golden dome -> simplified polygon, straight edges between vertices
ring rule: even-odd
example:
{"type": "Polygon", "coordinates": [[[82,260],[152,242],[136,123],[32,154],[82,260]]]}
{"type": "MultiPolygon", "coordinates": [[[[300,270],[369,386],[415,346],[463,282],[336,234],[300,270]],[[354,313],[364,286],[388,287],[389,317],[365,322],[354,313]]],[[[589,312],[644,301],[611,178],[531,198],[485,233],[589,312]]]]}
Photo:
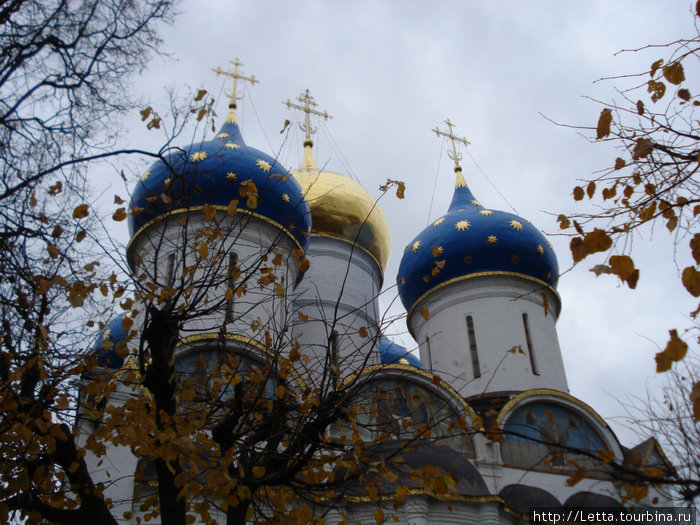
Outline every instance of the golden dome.
{"type": "Polygon", "coordinates": [[[390,232],[385,216],[374,198],[357,182],[347,176],[326,170],[319,170],[313,158],[311,151],[312,143],[309,139],[304,143],[305,153],[301,168],[291,172],[300,185],[311,210],[312,218],[312,235],[334,237],[357,245],[369,253],[378,263],[383,274],[390,256],[390,232]]]}

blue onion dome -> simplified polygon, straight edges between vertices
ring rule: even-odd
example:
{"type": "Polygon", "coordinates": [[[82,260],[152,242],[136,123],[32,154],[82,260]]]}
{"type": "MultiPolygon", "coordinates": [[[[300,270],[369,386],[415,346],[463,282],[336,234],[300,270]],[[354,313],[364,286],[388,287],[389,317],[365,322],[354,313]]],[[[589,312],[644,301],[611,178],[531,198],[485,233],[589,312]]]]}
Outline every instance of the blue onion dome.
{"type": "Polygon", "coordinates": [[[468,187],[461,172],[461,168],[458,164],[455,168],[456,182],[453,198],[447,213],[432,223],[408,244],[401,261],[397,278],[399,292],[402,302],[408,311],[426,294],[450,282],[480,275],[497,273],[522,276],[533,279],[545,285],[556,287],[559,271],[556,257],[551,246],[543,234],[527,220],[510,213],[484,208],[474,196],[468,187]]]}
{"type": "Polygon", "coordinates": [[[170,150],[163,161],[155,162],[143,175],[134,190],[131,198],[129,212],[129,230],[132,240],[146,227],[157,220],[174,213],[199,210],[206,204],[227,210],[231,201],[237,200],[237,212],[253,216],[274,225],[287,235],[302,249],[306,248],[311,227],[311,215],[299,184],[275,158],[245,144],[236,120],[235,103],[231,103],[229,113],[223,125],[214,139],[170,150]]]}
{"type": "Polygon", "coordinates": [[[123,319],[131,313],[125,312],[108,322],[98,336],[93,345],[92,352],[96,359],[98,368],[107,368],[115,370],[119,369],[123,366],[125,358],[128,352],[126,345],[128,335],[123,325],[123,319]]]}
{"type": "Polygon", "coordinates": [[[421,367],[420,359],[405,348],[395,343],[382,334],[379,346],[381,364],[405,364],[420,369],[421,367]]]}

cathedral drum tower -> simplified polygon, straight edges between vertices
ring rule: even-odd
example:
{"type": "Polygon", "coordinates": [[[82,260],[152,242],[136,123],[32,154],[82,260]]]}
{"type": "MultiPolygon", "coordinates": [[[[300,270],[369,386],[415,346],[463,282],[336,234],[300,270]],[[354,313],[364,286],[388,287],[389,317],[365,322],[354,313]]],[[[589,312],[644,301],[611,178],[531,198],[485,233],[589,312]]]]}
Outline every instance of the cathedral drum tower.
{"type": "Polygon", "coordinates": [[[409,243],[402,258],[397,278],[400,297],[408,313],[407,320],[409,331],[419,344],[422,368],[440,374],[465,397],[497,391],[519,391],[541,387],[568,391],[555,325],[561,309],[561,300],[555,289],[558,276],[556,256],[544,235],[527,220],[513,214],[485,207],[474,197],[463,176],[457,143],[468,145],[466,139],[455,136],[451,122],[447,120],[448,131],[434,130],[440,136],[446,136],[451,142],[450,158],[454,160],[456,180],[453,197],[447,213],[432,223],[409,243]]]}

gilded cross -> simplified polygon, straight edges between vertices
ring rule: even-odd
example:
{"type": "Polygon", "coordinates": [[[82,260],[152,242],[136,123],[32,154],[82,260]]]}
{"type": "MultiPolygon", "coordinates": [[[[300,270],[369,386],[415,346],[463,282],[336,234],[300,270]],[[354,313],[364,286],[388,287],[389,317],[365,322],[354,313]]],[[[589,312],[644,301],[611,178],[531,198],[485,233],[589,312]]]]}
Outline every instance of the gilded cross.
{"type": "Polygon", "coordinates": [[[238,80],[247,81],[253,85],[260,82],[252,74],[249,78],[239,72],[239,67],[243,65],[237,57],[235,60],[230,62],[234,67],[234,71],[227,71],[222,69],[218,66],[212,69],[217,75],[224,75],[233,78],[233,88],[231,93],[226,93],[226,95],[230,96],[230,104],[236,109],[236,100],[240,100],[244,95],[237,95],[237,90],[238,80]]]}
{"type": "Polygon", "coordinates": [[[462,154],[457,150],[457,143],[462,143],[466,148],[470,143],[463,137],[459,137],[454,134],[453,127],[454,126],[449,119],[444,121],[448,128],[447,132],[442,131],[437,128],[433,129],[437,136],[444,136],[451,140],[451,151],[448,151],[448,157],[455,161],[455,168],[459,167],[459,162],[462,158],[462,154]]]}
{"type": "Polygon", "coordinates": [[[305,132],[306,141],[310,141],[310,135],[316,133],[317,129],[312,127],[310,121],[310,115],[317,115],[327,120],[333,118],[325,111],[322,112],[314,109],[318,105],[310,94],[308,89],[296,98],[299,101],[301,105],[293,103],[289,99],[282,102],[290,109],[297,109],[302,111],[305,113],[304,122],[299,124],[300,129],[305,132]]]}

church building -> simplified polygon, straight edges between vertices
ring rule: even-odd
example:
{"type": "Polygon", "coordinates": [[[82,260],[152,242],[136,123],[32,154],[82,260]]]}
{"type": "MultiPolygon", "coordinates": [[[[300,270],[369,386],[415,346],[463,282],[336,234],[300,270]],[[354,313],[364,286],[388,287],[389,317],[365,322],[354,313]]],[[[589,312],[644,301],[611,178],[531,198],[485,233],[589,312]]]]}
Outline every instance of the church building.
{"type": "MultiPolygon", "coordinates": [[[[473,195],[460,162],[466,140],[457,136],[451,121],[433,131],[449,144],[454,176],[453,198],[445,213],[415,235],[403,251],[397,276],[385,274],[392,245],[387,221],[375,198],[352,177],[320,167],[315,162],[312,119],[327,119],[308,91],[285,105],[303,115],[299,125],[304,134],[302,164],[288,171],[274,156],[246,145],[236,117],[237,84],[257,81],[240,73],[238,60],[233,71],[216,71],[234,78],[229,114],[210,140],[174,148],[165,161],[155,162],[135,185],[130,201],[128,259],[131,271],[172,294],[183,306],[174,358],[176,371],[205,376],[224,364],[224,352],[238,355],[240,370],[254,370],[272,350],[291,359],[291,351],[305,357],[291,382],[322,385],[330,389],[357,384],[350,405],[366,455],[384,459],[393,476],[365,473],[334,490],[337,497],[327,508],[317,507],[325,523],[375,523],[378,507],[388,521],[409,525],[527,523],[531,507],[623,507],[633,505],[657,505],[668,501],[652,488],[638,500],[631,484],[620,482],[608,467],[611,463],[642,472],[650,468],[672,469],[655,440],[623,447],[607,423],[584,401],[570,395],[556,328],[563,305],[557,290],[559,271],[556,255],[544,234],[526,218],[489,207],[489,195],[473,195]],[[412,352],[385,336],[378,295],[394,281],[414,345],[412,352]],[[198,297],[197,310],[187,311],[201,290],[194,284],[189,291],[181,279],[207,283],[206,298],[198,297]],[[207,239],[208,221],[221,218],[225,234],[207,239]],[[195,262],[216,260],[217,270],[195,262]],[[441,494],[435,479],[448,485],[441,494]],[[401,461],[393,464],[399,442],[401,461]],[[379,494],[367,494],[371,483],[379,494]],[[212,256],[212,241],[220,257],[212,256]]],[[[110,446],[103,458],[89,457],[96,480],[109,480],[105,494],[115,502],[115,515],[124,523],[135,523],[140,511],[135,501],[152,490],[153,478],[128,446],[110,446]]],[[[119,316],[107,324],[94,345],[98,374],[110,374],[114,391],[101,404],[122,404],[137,393],[121,380],[139,366],[139,335],[117,350],[129,330],[143,330],[145,303],[130,323],[119,316]]],[[[94,430],[97,416],[85,404],[79,411],[77,425],[83,440],[94,430]]],[[[333,424],[326,431],[338,443],[351,443],[352,427],[333,424]]]]}

